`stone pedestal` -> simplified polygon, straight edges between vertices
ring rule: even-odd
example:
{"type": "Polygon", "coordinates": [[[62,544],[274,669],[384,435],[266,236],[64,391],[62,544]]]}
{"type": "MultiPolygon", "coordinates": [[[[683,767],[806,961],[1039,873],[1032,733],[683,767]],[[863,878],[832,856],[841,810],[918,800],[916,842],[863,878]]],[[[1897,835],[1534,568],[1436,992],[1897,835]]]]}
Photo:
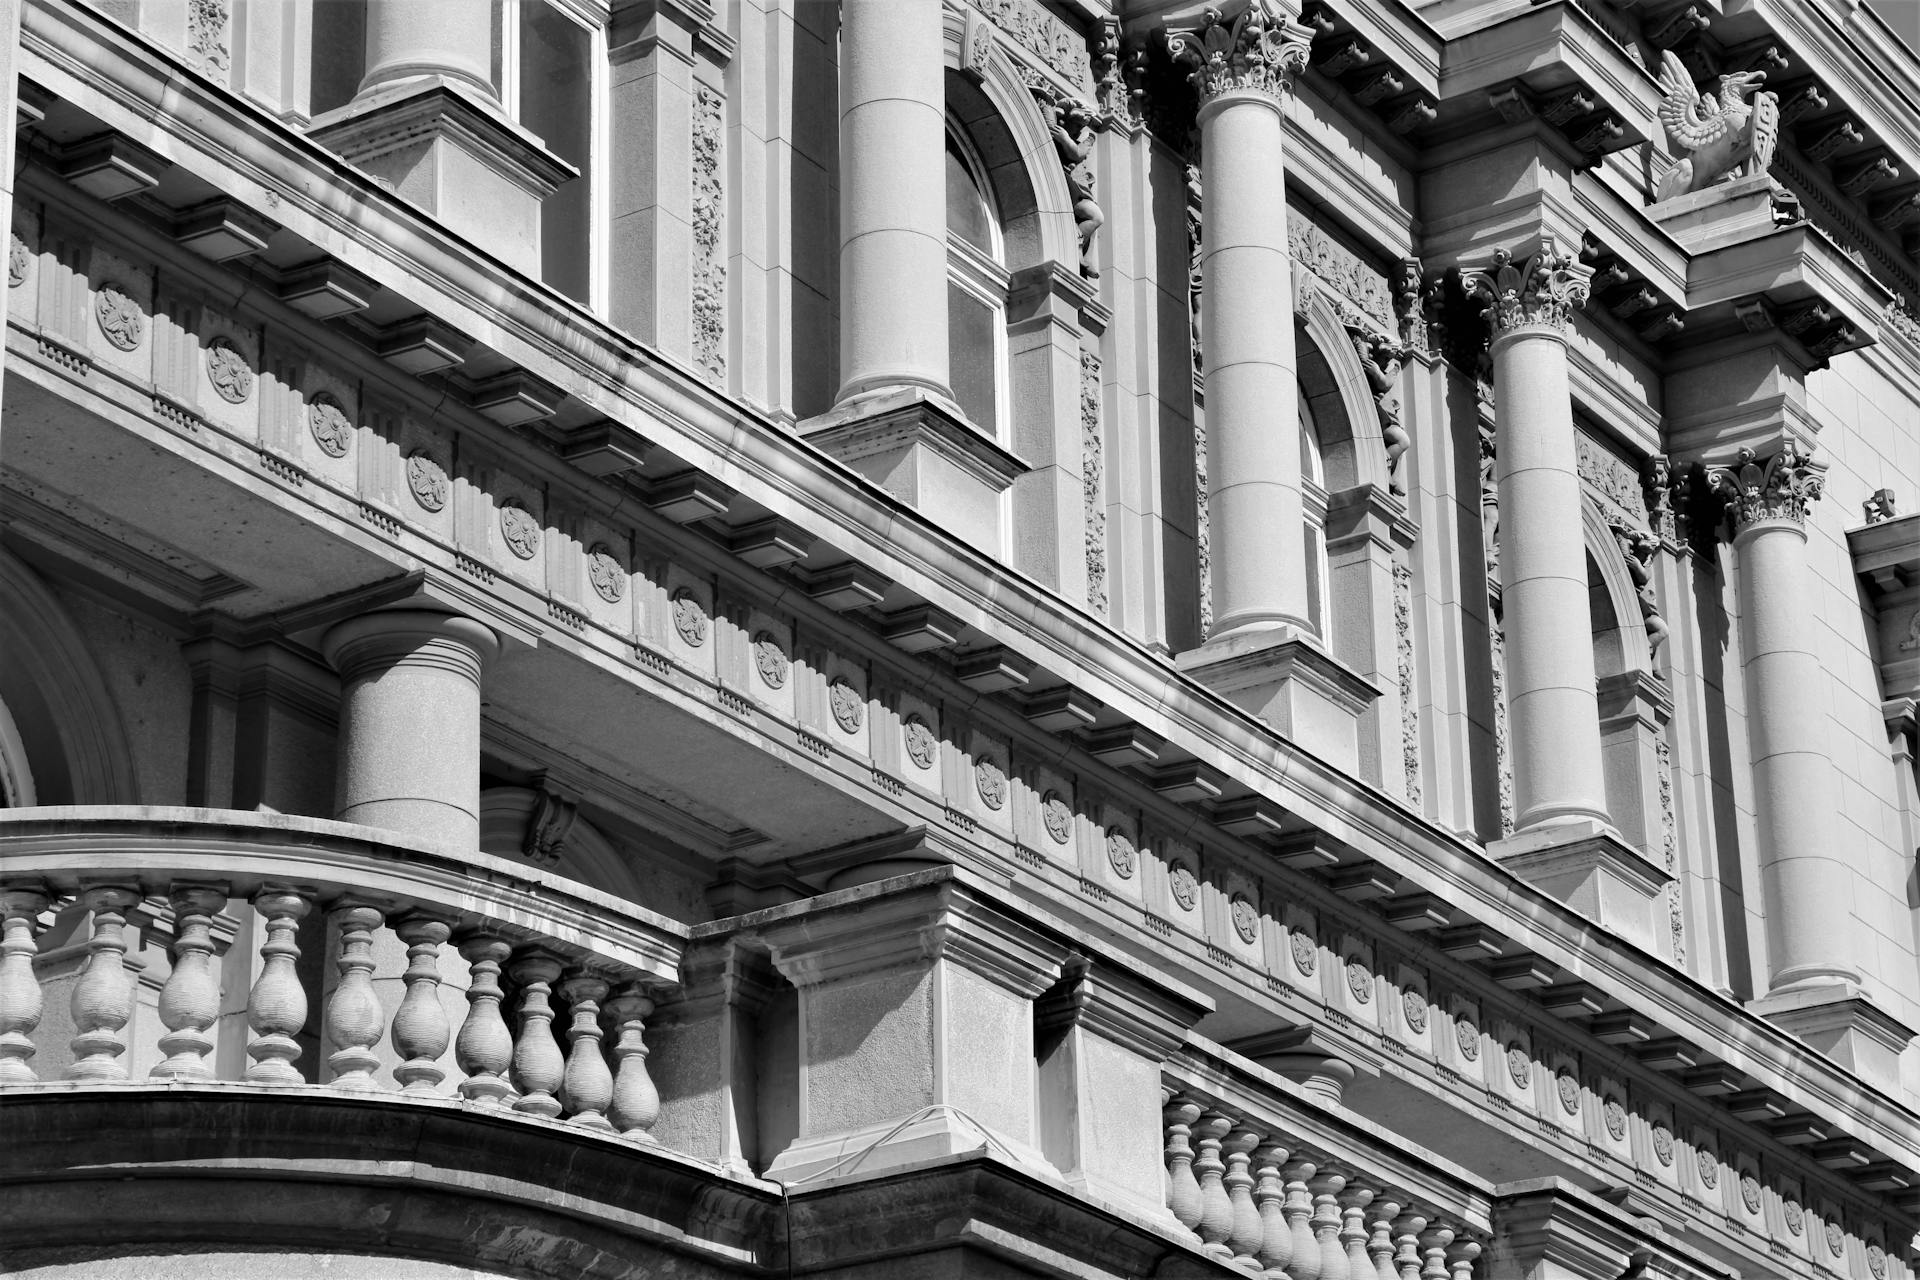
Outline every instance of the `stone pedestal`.
{"type": "Polygon", "coordinates": [[[1229,1047],[1299,1085],[1303,1091],[1328,1106],[1342,1106],[1345,1089],[1359,1073],[1375,1079],[1381,1074],[1378,1065],[1358,1060],[1350,1047],[1332,1042],[1322,1031],[1307,1025],[1233,1041],[1229,1047]]]}
{"type": "Polygon", "coordinates": [[[1802,984],[1749,1002],[1747,1007],[1881,1090],[1897,1095],[1901,1088],[1900,1057],[1917,1033],[1876,1006],[1861,989],[1849,983],[1802,984]]]}
{"type": "Polygon", "coordinates": [[[322,650],[341,675],[341,691],[335,816],[341,820],[381,828],[465,850],[479,847],[480,679],[484,665],[497,653],[499,642],[492,630],[465,617],[419,610],[401,609],[364,614],[333,626],[322,639],[322,650]]]}
{"type": "Polygon", "coordinates": [[[1736,242],[1771,233],[1779,223],[1779,204],[1774,180],[1763,174],[1675,197],[1654,204],[1647,209],[1648,216],[1690,253],[1706,252],[1736,242]]]}
{"type": "Polygon", "coordinates": [[[1562,901],[1608,931],[1648,951],[1666,955],[1663,901],[1672,874],[1624,841],[1610,825],[1593,820],[1580,820],[1522,831],[1488,846],[1488,854],[1525,882],[1562,901]]]}
{"type": "Polygon", "coordinates": [[[1308,636],[1289,626],[1217,637],[1175,659],[1179,669],[1268,724],[1301,747],[1352,773],[1359,768],[1359,719],[1381,692],[1378,686],[1339,663],[1308,636]]]}
{"type": "Polygon", "coordinates": [[[766,1177],[792,1184],[856,1176],[979,1149],[1051,1178],[1056,1176],[1039,1152],[1033,1000],[1058,980],[1066,949],[987,904],[945,868],[829,894],[791,907],[756,913],[776,966],[798,989],[798,1136],[767,1168],[766,1177]]]}

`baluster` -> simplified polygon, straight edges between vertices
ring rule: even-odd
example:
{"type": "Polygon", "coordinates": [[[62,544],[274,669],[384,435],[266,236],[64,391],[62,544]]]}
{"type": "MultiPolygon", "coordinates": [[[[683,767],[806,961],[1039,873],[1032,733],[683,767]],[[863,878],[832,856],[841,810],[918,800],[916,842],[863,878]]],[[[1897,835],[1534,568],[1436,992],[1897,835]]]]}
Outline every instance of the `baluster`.
{"type": "Polygon", "coordinates": [[[1420,1233],[1419,1243],[1424,1256],[1423,1264],[1419,1274],[1419,1280],[1450,1280],[1445,1260],[1447,1249],[1454,1239],[1454,1232],[1446,1227],[1434,1226],[1420,1233]]]}
{"type": "Polygon", "coordinates": [[[1346,1251],[1341,1235],[1343,1217],[1338,1204],[1338,1197],[1346,1185],[1346,1178],[1340,1174],[1322,1173],[1310,1185],[1314,1198],[1313,1229],[1321,1264],[1319,1280],[1351,1280],[1346,1251]]]}
{"type": "Polygon", "coordinates": [[[38,916],[48,908],[53,895],[40,884],[15,884],[0,889],[0,1085],[31,1083],[39,1078],[29,1063],[37,1051],[30,1037],[42,1017],[43,995],[32,962],[38,950],[34,935],[38,916]]]}
{"type": "Polygon", "coordinates": [[[524,952],[513,960],[508,973],[520,990],[519,1015],[520,1021],[512,1058],[512,1080],[520,1095],[513,1104],[515,1110],[555,1118],[562,1109],[555,1095],[564,1078],[564,1059],[552,1032],[553,1012],[550,1001],[552,985],[563,969],[558,958],[536,950],[524,952]]]}
{"type": "Polygon", "coordinates": [[[112,885],[83,888],[79,899],[92,913],[88,955],[83,972],[72,990],[70,1009],[76,1032],[69,1042],[73,1058],[65,1077],[76,1080],[120,1080],[128,1078],[127,1066],[118,1059],[127,1049],[120,1035],[133,1013],[134,983],[125,966],[126,941],[124,933],[127,912],[142,900],[142,893],[135,887],[112,885]]]}
{"type": "Polygon", "coordinates": [[[1421,1260],[1419,1238],[1427,1224],[1427,1219],[1417,1214],[1409,1213],[1396,1219],[1392,1226],[1396,1234],[1395,1280],[1421,1280],[1421,1260]]]}
{"type": "Polygon", "coordinates": [[[1199,1185],[1192,1169],[1194,1153],[1190,1140],[1193,1126],[1200,1116],[1201,1107],[1184,1097],[1173,1100],[1162,1108],[1167,1128],[1166,1156],[1168,1176],[1168,1207],[1178,1221],[1190,1231],[1197,1231],[1201,1217],[1201,1197],[1199,1185]]]}
{"type": "Polygon", "coordinates": [[[406,1094],[435,1094],[447,1074],[437,1061],[447,1050],[451,1036],[450,1022],[440,998],[439,949],[449,938],[451,929],[446,921],[415,913],[404,916],[392,925],[395,933],[408,947],[408,966],[401,978],[406,992],[391,1022],[390,1037],[395,1050],[403,1059],[392,1072],[406,1094]]]}
{"type": "Polygon", "coordinates": [[[1481,1244],[1468,1240],[1457,1240],[1447,1251],[1447,1257],[1451,1270],[1451,1280],[1471,1280],[1474,1264],[1481,1252],[1481,1244]]]}
{"type": "Polygon", "coordinates": [[[1197,1232],[1207,1252],[1223,1259],[1230,1258],[1232,1253],[1226,1242],[1233,1225],[1233,1210],[1223,1182],[1224,1166],[1220,1153],[1223,1138],[1233,1125],[1231,1118],[1217,1112],[1206,1112],[1193,1128],[1196,1150],[1193,1168],[1200,1187],[1201,1211],[1197,1232]]]}
{"type": "Polygon", "coordinates": [[[1373,1280],[1374,1269],[1366,1248],[1369,1236],[1365,1223],[1366,1213],[1375,1195],[1372,1190],[1350,1184],[1340,1199],[1343,1217],[1339,1238],[1344,1247],[1350,1280],[1373,1280]]]}
{"type": "Polygon", "coordinates": [[[1284,1212],[1285,1187],[1280,1170],[1289,1153],[1286,1148],[1269,1143],[1257,1147],[1253,1154],[1253,1164],[1256,1181],[1254,1195],[1262,1225],[1262,1243],[1256,1257],[1268,1280],[1292,1280],[1287,1271],[1292,1258],[1292,1233],[1284,1212]]]}
{"type": "Polygon", "coordinates": [[[613,1076],[607,1065],[602,1046],[603,1033],[599,1025],[600,1005],[609,992],[609,982],[593,974],[578,974],[561,984],[561,992],[570,1008],[569,1049],[563,1077],[563,1100],[571,1121],[586,1127],[609,1130],[613,1127],[606,1114],[612,1098],[613,1076]]]}
{"type": "Polygon", "coordinates": [[[644,1041],[644,1021],[654,1011],[655,1003],[640,985],[636,983],[627,985],[607,1003],[607,1010],[616,1028],[616,1040],[612,1053],[617,1065],[609,1117],[614,1127],[629,1139],[650,1143],[656,1142],[650,1132],[659,1116],[659,1096],[646,1065],[650,1052],[644,1041]]]}
{"type": "Polygon", "coordinates": [[[1251,1152],[1262,1141],[1259,1133],[1242,1125],[1236,1125],[1223,1145],[1228,1167],[1223,1179],[1231,1208],[1231,1227],[1226,1243],[1232,1253],[1235,1264],[1252,1271],[1260,1271],[1261,1265],[1255,1256],[1262,1243],[1263,1224],[1252,1194],[1254,1179],[1249,1170],[1251,1152]]]}
{"type": "Polygon", "coordinates": [[[298,1085],[305,1081],[293,1064],[301,1054],[295,1036],[305,1027],[308,1011],[307,995],[294,967],[301,951],[295,939],[299,923],[311,909],[310,896],[292,889],[262,888],[252,900],[256,912],[264,918],[266,937],[260,948],[262,968],[248,996],[248,1021],[254,1037],[246,1050],[253,1061],[245,1073],[249,1083],[298,1085]]]}
{"type": "Polygon", "coordinates": [[[338,1047],[327,1056],[331,1087],[342,1091],[371,1091],[381,1088],[372,1074],[381,1063],[372,1046],[378,1043],[385,1026],[385,1014],[372,984],[373,956],[373,932],[384,924],[384,914],[375,906],[348,900],[335,905],[329,912],[329,920],[340,936],[340,953],[336,963],[338,977],[325,1009],[325,1027],[328,1040],[338,1047]]]}
{"type": "Polygon", "coordinates": [[[1318,1168],[1313,1162],[1297,1161],[1284,1169],[1286,1194],[1285,1211],[1292,1237],[1291,1280],[1321,1280],[1321,1256],[1311,1222],[1314,1204],[1308,1187],[1318,1168]]]}
{"type": "Polygon", "coordinates": [[[1364,1248],[1371,1259],[1371,1273],[1372,1280],[1399,1280],[1394,1264],[1394,1222],[1398,1217],[1403,1206],[1389,1191],[1386,1198],[1376,1198],[1369,1207],[1367,1220],[1371,1232],[1364,1248]]]}
{"type": "Polygon", "coordinates": [[[468,1012],[455,1039],[456,1063],[464,1075],[457,1089],[465,1100],[483,1106],[498,1106],[514,1095],[507,1076],[514,1052],[513,1038],[500,1009],[504,994],[499,984],[502,964],[512,952],[507,941],[484,933],[465,936],[459,945],[460,954],[469,962],[468,1012]]]}
{"type": "Polygon", "coordinates": [[[211,1079],[215,1073],[206,1058],[215,1045],[209,1030],[219,1015],[220,986],[213,962],[212,917],[225,907],[229,893],[226,885],[174,883],[170,888],[170,902],[174,915],[173,964],[158,1001],[158,1014],[167,1031],[157,1043],[167,1057],[150,1068],[150,1078],[211,1079]]]}

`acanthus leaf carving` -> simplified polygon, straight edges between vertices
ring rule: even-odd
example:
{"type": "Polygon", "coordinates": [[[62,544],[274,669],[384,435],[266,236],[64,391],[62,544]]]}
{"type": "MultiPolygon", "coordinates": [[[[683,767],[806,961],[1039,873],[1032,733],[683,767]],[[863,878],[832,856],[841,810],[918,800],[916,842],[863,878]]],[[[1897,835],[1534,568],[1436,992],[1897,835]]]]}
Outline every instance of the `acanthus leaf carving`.
{"type": "Polygon", "coordinates": [[[1463,272],[1462,284],[1469,298],[1478,302],[1494,339],[1523,331],[1563,333],[1569,328],[1573,311],[1583,308],[1589,298],[1592,269],[1571,255],[1560,252],[1552,235],[1542,235],[1540,249],[1516,266],[1513,253],[1503,247],[1495,250],[1487,267],[1463,272]]]}
{"type": "Polygon", "coordinates": [[[720,176],[724,99],[714,88],[702,83],[696,93],[693,126],[693,236],[696,256],[692,294],[692,319],[695,362],[714,380],[723,380],[727,374],[724,347],[726,267],[721,239],[724,204],[720,176]]]}
{"type": "Polygon", "coordinates": [[[1199,93],[1203,105],[1226,93],[1246,90],[1280,99],[1291,91],[1292,78],[1306,67],[1314,31],[1274,0],[1231,0],[1227,3],[1208,6],[1195,26],[1166,29],[1167,50],[1175,63],[1187,69],[1189,79],[1199,93]]]}
{"type": "Polygon", "coordinates": [[[1726,518],[1735,536],[1761,522],[1783,521],[1805,525],[1811,504],[1824,492],[1824,466],[1812,462],[1812,447],[1790,437],[1783,437],[1775,450],[1763,458],[1753,448],[1742,448],[1733,464],[1705,468],[1706,487],[1724,506],[1726,518]]]}

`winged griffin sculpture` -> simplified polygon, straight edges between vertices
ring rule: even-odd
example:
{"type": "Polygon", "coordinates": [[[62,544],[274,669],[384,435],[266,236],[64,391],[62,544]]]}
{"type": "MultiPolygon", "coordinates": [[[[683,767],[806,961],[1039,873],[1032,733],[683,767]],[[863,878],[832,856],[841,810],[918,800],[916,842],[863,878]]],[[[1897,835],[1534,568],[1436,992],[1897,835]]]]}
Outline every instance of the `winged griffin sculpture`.
{"type": "Polygon", "coordinates": [[[1665,53],[1659,81],[1663,96],[1657,113],[1679,158],[1659,183],[1656,199],[1661,201],[1707,188],[1724,177],[1740,178],[1765,174],[1770,169],[1779,129],[1778,96],[1758,89],[1766,74],[1757,70],[1720,75],[1718,93],[1699,94],[1679,57],[1669,49],[1665,53]]]}

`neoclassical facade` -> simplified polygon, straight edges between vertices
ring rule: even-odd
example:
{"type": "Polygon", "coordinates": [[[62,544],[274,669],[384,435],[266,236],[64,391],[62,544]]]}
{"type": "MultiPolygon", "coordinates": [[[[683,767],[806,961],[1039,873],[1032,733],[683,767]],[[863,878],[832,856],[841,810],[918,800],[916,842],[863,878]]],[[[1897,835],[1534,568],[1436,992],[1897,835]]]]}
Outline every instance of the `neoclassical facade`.
{"type": "Polygon", "coordinates": [[[1920,59],[1868,5],[1798,0],[162,0],[0,4],[13,116],[0,488],[0,1272],[25,1277],[1259,1277],[1307,1280],[1911,1280],[1920,1264],[1920,787],[1920,59]]]}

